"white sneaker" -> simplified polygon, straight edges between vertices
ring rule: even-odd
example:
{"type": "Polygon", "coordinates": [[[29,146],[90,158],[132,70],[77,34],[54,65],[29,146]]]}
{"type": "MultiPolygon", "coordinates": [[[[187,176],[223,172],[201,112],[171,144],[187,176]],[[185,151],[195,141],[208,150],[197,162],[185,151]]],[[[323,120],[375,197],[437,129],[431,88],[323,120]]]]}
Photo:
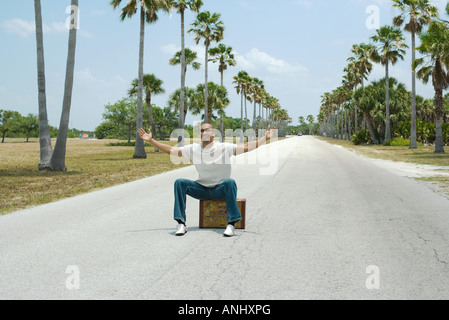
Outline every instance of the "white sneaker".
{"type": "Polygon", "coordinates": [[[227,237],[233,237],[235,234],[235,227],[232,225],[228,225],[224,233],[224,236],[227,237]]]}
{"type": "Polygon", "coordinates": [[[183,224],[179,224],[177,228],[177,230],[175,234],[177,236],[182,236],[186,234],[187,232],[187,227],[183,224]]]}

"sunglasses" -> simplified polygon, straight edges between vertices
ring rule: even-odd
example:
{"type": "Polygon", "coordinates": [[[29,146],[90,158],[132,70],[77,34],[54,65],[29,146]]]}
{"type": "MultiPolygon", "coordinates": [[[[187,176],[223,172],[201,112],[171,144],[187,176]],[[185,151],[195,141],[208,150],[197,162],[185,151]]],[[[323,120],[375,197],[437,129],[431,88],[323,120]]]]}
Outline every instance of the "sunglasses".
{"type": "Polygon", "coordinates": [[[201,133],[212,131],[214,130],[212,129],[208,128],[210,129],[201,129],[201,133]]]}

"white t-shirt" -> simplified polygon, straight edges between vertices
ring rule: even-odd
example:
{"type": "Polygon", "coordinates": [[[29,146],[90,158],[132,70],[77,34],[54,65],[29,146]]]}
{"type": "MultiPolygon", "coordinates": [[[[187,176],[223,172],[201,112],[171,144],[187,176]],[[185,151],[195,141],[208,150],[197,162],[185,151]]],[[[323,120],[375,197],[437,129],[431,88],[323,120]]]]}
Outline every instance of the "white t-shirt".
{"type": "Polygon", "coordinates": [[[199,175],[197,182],[202,185],[209,188],[214,187],[218,185],[231,177],[231,158],[235,153],[237,145],[226,143],[214,142],[213,144],[205,148],[204,149],[202,143],[189,145],[181,148],[181,151],[183,156],[192,160],[199,175]]]}

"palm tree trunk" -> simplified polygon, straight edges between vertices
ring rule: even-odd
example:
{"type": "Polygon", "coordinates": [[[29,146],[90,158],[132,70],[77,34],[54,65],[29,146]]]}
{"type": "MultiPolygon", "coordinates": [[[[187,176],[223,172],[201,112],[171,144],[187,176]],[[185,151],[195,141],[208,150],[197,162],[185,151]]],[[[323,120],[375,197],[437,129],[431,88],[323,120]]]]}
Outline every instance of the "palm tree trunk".
{"type": "Polygon", "coordinates": [[[34,0],[35,8],[36,37],[37,55],[38,83],[39,122],[39,130],[40,152],[40,161],[38,166],[39,170],[44,170],[50,160],[52,153],[52,149],[48,123],[46,100],[45,62],[44,57],[43,32],[41,6],[40,0],[34,0]]]}
{"type": "MultiPolygon", "coordinates": [[[[186,73],[185,50],[185,13],[183,8],[181,8],[181,65],[181,84],[180,103],[179,128],[181,131],[184,129],[185,121],[185,116],[184,112],[185,108],[185,91],[186,73]]],[[[179,135],[178,140],[179,146],[183,146],[184,144],[183,136],[179,135]]]]}
{"type": "MultiPolygon", "coordinates": [[[[150,124],[153,137],[156,137],[156,128],[152,111],[151,99],[151,95],[149,93],[146,98],[146,100],[148,111],[150,124]]],[[[154,149],[156,153],[160,151],[159,150],[157,147],[154,147],[154,149]]]]}
{"type": "Polygon", "coordinates": [[[377,144],[379,143],[375,135],[372,123],[372,119],[370,113],[368,112],[364,112],[364,117],[366,121],[366,124],[370,133],[373,143],[377,144]]]}
{"type": "Polygon", "coordinates": [[[245,130],[248,130],[248,122],[247,107],[247,95],[245,90],[245,130]]]}
{"type": "Polygon", "coordinates": [[[386,81],[385,79],[386,85],[386,115],[385,134],[385,141],[383,142],[387,142],[391,140],[390,118],[389,98],[389,72],[388,68],[389,64],[388,59],[385,67],[386,81]]]}
{"type": "Polygon", "coordinates": [[[204,95],[205,99],[205,114],[204,119],[206,123],[210,123],[211,121],[212,120],[208,118],[210,117],[211,118],[209,115],[208,98],[208,53],[209,47],[210,46],[206,45],[205,60],[205,91],[204,95]]]}
{"type": "MultiPolygon", "coordinates": [[[[354,112],[355,126],[355,132],[357,132],[358,128],[358,111],[357,104],[354,104],[354,108],[355,108],[354,112]]],[[[354,89],[354,94],[357,90],[357,86],[355,86],[354,89]]]]}
{"type": "Polygon", "coordinates": [[[339,107],[337,110],[337,115],[336,113],[337,119],[336,119],[337,121],[337,139],[340,139],[340,124],[339,111],[339,107]]]}
{"type": "Polygon", "coordinates": [[[352,135],[352,124],[351,113],[349,113],[348,116],[348,139],[350,142],[352,135]]]}
{"type": "Polygon", "coordinates": [[[242,143],[244,139],[243,132],[243,104],[244,94],[242,89],[241,94],[241,128],[240,139],[240,143],[242,143]]]}
{"type": "MultiPolygon", "coordinates": [[[[256,116],[257,110],[256,99],[254,99],[254,109],[253,120],[252,127],[255,134],[256,127],[255,125],[256,123],[256,116]]],[[[254,138],[255,140],[255,135],[254,138]]]]}
{"type": "MultiPolygon", "coordinates": [[[[410,148],[411,149],[417,149],[417,144],[416,123],[416,80],[415,69],[414,71],[412,67],[412,94],[411,127],[410,148]]],[[[416,32],[412,31],[412,65],[414,65],[416,53],[415,52],[415,33],[416,32]]]]}
{"type": "Polygon", "coordinates": [[[442,129],[443,115],[443,90],[441,89],[435,89],[435,114],[436,130],[435,153],[445,153],[442,129]]]}
{"type": "MultiPolygon", "coordinates": [[[[221,142],[225,141],[224,140],[224,109],[222,114],[221,112],[220,121],[220,126],[221,138],[221,142]]],[[[221,75],[221,86],[224,87],[224,71],[222,70],[220,71],[221,75]]]]}
{"type": "MultiPolygon", "coordinates": [[[[68,54],[66,70],[65,87],[64,92],[63,105],[57,139],[55,147],[51,157],[49,167],[55,171],[67,171],[65,164],[66,148],[70,115],[74,77],[75,60],[77,28],[78,28],[77,21],[74,21],[75,26],[71,25],[69,35],[68,50],[68,54]]],[[[72,0],[71,4],[73,8],[78,8],[78,0],[72,0]]]]}
{"type": "MultiPolygon", "coordinates": [[[[143,127],[143,76],[144,54],[144,47],[145,25],[145,12],[144,3],[142,0],[141,11],[140,34],[139,57],[138,85],[137,104],[137,109],[136,126],[137,130],[143,127]]],[[[139,137],[138,131],[136,131],[136,135],[135,152],[132,158],[139,159],[146,159],[147,157],[143,140],[139,137]]]]}

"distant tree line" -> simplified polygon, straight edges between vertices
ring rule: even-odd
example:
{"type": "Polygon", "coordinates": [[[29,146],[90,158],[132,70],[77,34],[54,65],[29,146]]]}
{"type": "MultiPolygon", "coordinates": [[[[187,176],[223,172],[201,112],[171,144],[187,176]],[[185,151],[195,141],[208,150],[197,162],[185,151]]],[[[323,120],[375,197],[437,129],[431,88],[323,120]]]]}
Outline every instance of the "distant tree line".
{"type": "MultiPolygon", "coordinates": [[[[26,116],[21,115],[18,111],[3,110],[0,109],[0,125],[1,143],[5,143],[5,138],[24,138],[27,143],[30,138],[39,138],[39,119],[37,115],[31,113],[26,116]]],[[[86,133],[92,136],[93,132],[82,131],[75,129],[69,129],[68,136],[70,138],[77,138],[82,134],[86,133]]],[[[58,128],[49,126],[50,136],[52,138],[56,138],[58,134],[58,128]]]]}
{"type": "MultiPolygon", "coordinates": [[[[348,64],[345,68],[341,85],[332,91],[323,94],[319,118],[321,135],[339,139],[352,139],[354,143],[371,143],[391,145],[391,140],[400,139],[406,141],[410,149],[416,149],[418,142],[435,144],[435,153],[445,153],[444,146],[449,143],[449,110],[444,91],[449,88],[449,22],[441,18],[436,7],[428,0],[392,0],[392,5],[400,14],[393,18],[392,25],[381,26],[370,39],[370,43],[354,44],[351,49],[352,56],[347,59],[348,64]],[[408,48],[403,30],[411,35],[411,48],[412,61],[410,68],[412,83],[411,91],[391,76],[392,68],[399,60],[404,60],[408,48]],[[424,99],[417,94],[416,85],[417,78],[426,84],[431,82],[435,92],[434,99],[424,99]],[[373,63],[382,65],[385,69],[385,78],[367,83],[368,77],[373,69],[373,63]],[[416,46],[416,37],[420,39],[420,46],[416,46]],[[416,53],[421,54],[417,59],[416,53]]],[[[445,12],[449,15],[449,2],[445,12]]]]}

